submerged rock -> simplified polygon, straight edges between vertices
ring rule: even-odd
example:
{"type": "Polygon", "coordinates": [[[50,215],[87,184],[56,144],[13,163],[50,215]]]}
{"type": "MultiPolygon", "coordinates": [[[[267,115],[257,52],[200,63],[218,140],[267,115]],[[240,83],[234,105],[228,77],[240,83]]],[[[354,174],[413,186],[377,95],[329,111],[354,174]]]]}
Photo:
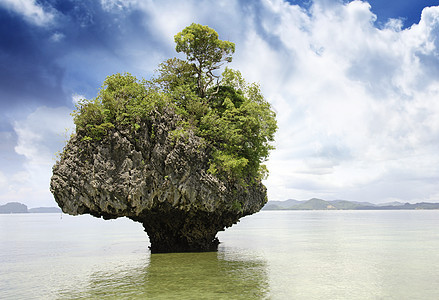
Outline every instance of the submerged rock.
{"type": "Polygon", "coordinates": [[[219,242],[216,233],[238,222],[239,218],[259,211],[266,202],[266,188],[259,180],[249,179],[244,182],[237,182],[231,179],[222,179],[207,172],[209,168],[210,150],[203,140],[195,135],[190,129],[178,131],[179,117],[171,108],[155,112],[134,131],[131,126],[115,125],[99,140],[87,140],[79,133],[72,137],[66,146],[60,160],[53,168],[50,188],[56,201],[64,212],[72,215],[87,214],[108,219],[127,217],[143,224],[151,243],[151,252],[167,252],[212,251],[216,250],[219,242]]]}

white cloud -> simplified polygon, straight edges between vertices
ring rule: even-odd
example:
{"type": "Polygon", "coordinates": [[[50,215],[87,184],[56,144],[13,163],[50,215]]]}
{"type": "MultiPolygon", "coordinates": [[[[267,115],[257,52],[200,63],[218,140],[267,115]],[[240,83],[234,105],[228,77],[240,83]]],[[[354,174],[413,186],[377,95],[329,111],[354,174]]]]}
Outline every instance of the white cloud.
{"type": "Polygon", "coordinates": [[[42,7],[34,0],[0,0],[0,5],[15,12],[16,13],[21,15],[29,22],[34,24],[38,26],[44,26],[48,25],[52,23],[55,17],[54,13],[48,9],[42,7]]]}
{"type": "Polygon", "coordinates": [[[390,18],[386,24],[385,23],[385,28],[390,30],[393,31],[397,32],[401,30],[403,26],[403,21],[404,20],[398,19],[390,18]]]}
{"type": "Polygon", "coordinates": [[[70,109],[63,107],[57,108],[39,107],[37,110],[27,116],[25,120],[15,122],[14,129],[18,137],[18,143],[14,150],[18,153],[25,156],[31,164],[37,165],[46,164],[51,161],[57,148],[64,140],[63,134],[65,130],[74,127],[69,116],[70,112],[70,109]]]}
{"type": "Polygon", "coordinates": [[[65,130],[74,128],[70,114],[70,109],[64,107],[56,108],[40,107],[30,114],[23,120],[14,122],[14,130],[18,137],[17,144],[15,148],[16,153],[22,155],[26,158],[24,165],[24,171],[21,171],[6,179],[0,175],[0,182],[3,186],[0,196],[0,202],[18,201],[26,203],[30,207],[45,205],[55,206],[53,198],[49,190],[49,183],[51,175],[51,169],[55,161],[56,152],[61,151],[63,146],[66,141],[65,130]]]}
{"type": "MultiPolygon", "coordinates": [[[[125,8],[136,9],[141,11],[145,14],[144,23],[145,28],[159,41],[161,42],[171,50],[175,49],[174,40],[174,35],[181,31],[185,27],[194,22],[208,25],[216,24],[215,29],[220,33],[227,33],[231,36],[237,34],[237,30],[241,29],[245,23],[246,16],[242,14],[241,9],[237,0],[203,1],[192,0],[184,1],[165,0],[161,1],[155,1],[149,0],[145,1],[137,0],[132,0],[120,5],[118,0],[101,0],[102,7],[116,11],[125,8]]],[[[227,35],[220,38],[228,39],[227,35]]]]}
{"type": "Polygon", "coordinates": [[[267,98],[271,100],[278,113],[279,129],[277,147],[269,162],[270,176],[267,182],[270,199],[276,199],[320,197],[330,199],[348,197],[353,200],[382,201],[389,199],[411,200],[427,199],[438,190],[434,183],[439,180],[439,158],[435,149],[439,149],[438,73],[430,77],[432,70],[439,67],[435,34],[439,27],[439,7],[425,8],[419,24],[402,31],[398,21],[392,21],[382,29],[374,27],[375,15],[371,12],[369,3],[359,1],[322,7],[318,4],[312,6],[311,15],[281,1],[267,1],[263,25],[266,33],[273,35],[270,40],[277,40],[276,44],[268,44],[257,29],[250,33],[244,53],[254,53],[247,56],[248,61],[240,61],[241,67],[261,82],[267,98]]]}

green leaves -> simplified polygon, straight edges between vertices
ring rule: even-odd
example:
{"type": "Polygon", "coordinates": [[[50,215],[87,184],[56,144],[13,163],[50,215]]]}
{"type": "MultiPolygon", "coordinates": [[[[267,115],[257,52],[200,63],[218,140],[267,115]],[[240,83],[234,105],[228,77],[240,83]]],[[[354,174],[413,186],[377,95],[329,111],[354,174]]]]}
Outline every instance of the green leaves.
{"type": "Polygon", "coordinates": [[[194,62],[198,64],[199,68],[204,69],[208,69],[215,68],[222,61],[231,62],[233,54],[235,50],[235,46],[233,42],[219,40],[217,32],[209,27],[193,23],[184,29],[173,38],[176,44],[176,51],[185,53],[189,62],[194,62]]]}
{"type": "Polygon", "coordinates": [[[139,130],[141,121],[147,119],[150,113],[155,109],[159,109],[169,103],[169,99],[167,95],[162,92],[150,82],[146,81],[140,81],[135,77],[128,73],[122,74],[118,73],[107,77],[97,97],[91,100],[83,100],[78,103],[76,110],[72,113],[77,133],[82,133],[88,138],[84,140],[99,140],[117,125],[130,126],[135,131],[139,130]]]}
{"type": "Polygon", "coordinates": [[[214,150],[212,155],[210,172],[223,175],[229,178],[264,178],[267,170],[260,164],[268,158],[269,152],[273,147],[270,143],[274,141],[274,135],[277,129],[275,114],[271,109],[270,104],[264,99],[257,84],[247,84],[238,71],[226,69],[223,74],[222,83],[228,83],[228,86],[220,85],[218,94],[211,100],[209,112],[201,118],[197,133],[202,137],[207,140],[214,150]]]}
{"type": "MultiPolygon", "coordinates": [[[[180,122],[168,135],[172,142],[179,140],[185,142],[191,132],[203,139],[203,148],[209,156],[210,165],[207,171],[217,176],[241,183],[249,179],[260,180],[266,176],[267,170],[263,163],[268,157],[277,127],[275,116],[270,105],[264,98],[258,84],[247,84],[240,72],[226,67],[221,76],[211,73],[225,63],[231,61],[235,48],[234,43],[218,40],[218,34],[211,28],[193,23],[175,36],[176,51],[186,53],[187,61],[175,58],[170,59],[159,65],[158,76],[150,81],[140,80],[128,73],[108,76],[96,98],[79,102],[73,114],[77,133],[81,133],[83,141],[98,141],[115,128],[128,127],[134,132],[140,131],[142,125],[156,112],[167,106],[182,118],[180,122]]],[[[153,141],[156,134],[152,123],[150,136],[153,141]]]]}
{"type": "Polygon", "coordinates": [[[194,70],[197,75],[197,87],[198,95],[203,99],[206,95],[207,89],[214,83],[214,79],[218,77],[212,73],[215,70],[219,69],[223,63],[232,61],[232,55],[235,50],[235,44],[231,42],[220,40],[216,31],[206,26],[193,23],[175,36],[174,40],[176,44],[176,51],[185,53],[188,62],[192,63],[194,70]]]}

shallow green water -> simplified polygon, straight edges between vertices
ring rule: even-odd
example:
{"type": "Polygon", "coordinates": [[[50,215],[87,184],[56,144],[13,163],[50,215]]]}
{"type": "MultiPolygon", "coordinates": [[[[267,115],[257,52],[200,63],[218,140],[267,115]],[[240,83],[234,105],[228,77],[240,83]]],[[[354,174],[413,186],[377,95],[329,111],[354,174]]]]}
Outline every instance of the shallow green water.
{"type": "Polygon", "coordinates": [[[0,215],[0,299],[262,299],[439,299],[439,211],[314,211],[306,212],[294,211],[270,212],[266,211],[245,218],[238,224],[219,234],[221,243],[218,253],[150,254],[147,249],[149,242],[140,225],[125,219],[106,221],[86,216],[74,217],[54,214],[0,215]]]}

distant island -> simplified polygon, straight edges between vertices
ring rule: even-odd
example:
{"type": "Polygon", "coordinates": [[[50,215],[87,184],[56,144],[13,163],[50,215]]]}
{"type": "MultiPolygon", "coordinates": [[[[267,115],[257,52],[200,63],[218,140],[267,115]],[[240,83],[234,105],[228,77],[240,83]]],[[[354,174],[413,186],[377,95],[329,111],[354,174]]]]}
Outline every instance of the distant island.
{"type": "Polygon", "coordinates": [[[0,205],[0,214],[11,214],[32,213],[60,213],[62,212],[60,208],[56,207],[40,207],[27,209],[29,208],[24,204],[16,202],[11,202],[4,205],[0,205]]]}
{"type": "Polygon", "coordinates": [[[375,204],[367,202],[359,202],[343,200],[336,200],[330,201],[315,198],[303,201],[291,199],[284,201],[269,201],[261,210],[404,210],[427,209],[439,209],[439,203],[428,203],[424,202],[413,204],[408,203],[394,202],[379,204],[375,204]]]}

